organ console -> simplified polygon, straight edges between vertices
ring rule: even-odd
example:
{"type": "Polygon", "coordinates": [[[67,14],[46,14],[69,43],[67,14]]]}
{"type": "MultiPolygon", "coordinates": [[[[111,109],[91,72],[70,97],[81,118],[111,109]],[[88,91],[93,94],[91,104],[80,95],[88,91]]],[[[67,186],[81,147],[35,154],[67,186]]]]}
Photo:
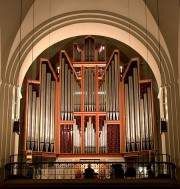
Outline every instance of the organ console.
{"type": "Polygon", "coordinates": [[[90,154],[94,154],[99,156],[105,154],[109,156],[120,155],[138,152],[145,153],[156,148],[155,137],[154,104],[152,83],[152,79],[141,80],[140,75],[140,66],[138,58],[132,58],[126,66],[122,67],[120,60],[120,50],[115,49],[108,59],[106,53],[106,44],[102,43],[97,48],[95,45],[95,39],[91,36],[87,36],[84,40],[84,44],[80,46],[77,42],[73,44],[73,56],[71,59],[65,50],[60,50],[58,72],[56,73],[54,65],[47,59],[41,58],[39,66],[39,80],[27,80],[26,97],[25,130],[25,150],[31,150],[34,152],[40,152],[46,155],[47,153],[81,155],[90,154]]]}

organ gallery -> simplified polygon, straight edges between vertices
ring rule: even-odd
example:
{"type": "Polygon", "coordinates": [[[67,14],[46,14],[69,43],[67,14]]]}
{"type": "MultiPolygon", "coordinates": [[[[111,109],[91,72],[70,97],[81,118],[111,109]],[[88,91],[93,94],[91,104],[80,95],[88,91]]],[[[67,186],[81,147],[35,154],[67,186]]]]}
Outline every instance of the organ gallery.
{"type": "Polygon", "coordinates": [[[82,158],[91,156],[96,157],[117,157],[136,154],[147,154],[151,151],[156,151],[156,133],[153,91],[153,82],[151,78],[145,79],[141,79],[140,75],[141,71],[140,62],[138,57],[132,57],[126,65],[121,63],[121,49],[113,49],[109,56],[107,56],[107,47],[106,43],[96,44],[96,38],[87,35],[84,39],[83,44],[79,44],[75,41],[72,45],[72,56],[69,55],[65,48],[59,51],[59,60],[58,64],[54,64],[48,59],[42,57],[39,62],[38,79],[36,80],[28,79],[26,85],[26,100],[24,132],[24,150],[32,150],[34,154],[39,153],[45,156],[48,154],[65,157],[69,155],[82,158]]]}

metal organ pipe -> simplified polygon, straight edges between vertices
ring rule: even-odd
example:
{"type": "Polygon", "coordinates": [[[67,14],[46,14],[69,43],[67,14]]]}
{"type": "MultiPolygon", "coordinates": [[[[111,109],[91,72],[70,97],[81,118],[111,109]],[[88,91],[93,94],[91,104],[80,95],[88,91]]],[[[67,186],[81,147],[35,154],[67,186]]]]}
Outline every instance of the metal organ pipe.
{"type": "Polygon", "coordinates": [[[115,98],[116,100],[115,96],[116,92],[115,94],[115,63],[113,59],[111,62],[112,68],[111,72],[112,70],[112,83],[111,87],[113,88],[111,88],[112,94],[111,92],[112,96],[112,115],[113,113],[112,119],[115,120],[116,120],[115,105],[115,98]]]}
{"type": "Polygon", "coordinates": [[[141,146],[142,150],[143,150],[147,149],[144,147],[146,146],[145,141],[146,143],[145,138],[145,130],[144,115],[144,103],[143,99],[140,99],[140,116],[141,114],[140,119],[141,134],[141,146]]]}
{"type": "Polygon", "coordinates": [[[46,115],[45,119],[46,117],[45,128],[45,148],[47,153],[49,149],[49,141],[50,125],[50,89],[51,85],[50,87],[51,83],[51,73],[47,73],[47,77],[45,78],[47,78],[46,87],[46,108],[45,106],[46,111],[46,115]]]}
{"type": "Polygon", "coordinates": [[[45,139],[44,137],[45,125],[45,113],[46,97],[45,99],[46,95],[45,91],[46,87],[45,88],[46,84],[46,64],[42,64],[41,66],[42,70],[41,74],[41,78],[40,93],[41,104],[40,107],[40,151],[43,151],[45,139]]]}
{"type": "Polygon", "coordinates": [[[75,82],[73,73],[71,73],[71,102],[70,111],[71,117],[70,115],[72,121],[73,119],[73,104],[74,106],[73,101],[74,103],[73,98],[73,90],[74,84],[75,82]]]}
{"type": "Polygon", "coordinates": [[[50,151],[53,152],[54,146],[54,124],[55,108],[55,93],[56,95],[55,90],[55,81],[51,81],[51,112],[50,127],[50,151]]]}
{"type": "Polygon", "coordinates": [[[105,93],[106,95],[105,86],[105,81],[100,81],[102,82],[98,85],[100,85],[99,88],[98,94],[99,98],[99,111],[105,111],[106,110],[105,99],[105,93]]]}
{"type": "Polygon", "coordinates": [[[47,65],[49,64],[43,63],[41,64],[41,68],[40,89],[35,82],[34,84],[29,84],[28,89],[28,110],[27,115],[28,117],[26,137],[27,143],[26,149],[28,150],[52,152],[54,151],[54,127],[55,105],[55,80],[52,80],[52,73],[47,72],[47,65]]]}
{"type": "Polygon", "coordinates": [[[147,97],[147,93],[144,93],[143,97],[144,95],[144,108],[145,122],[145,130],[146,144],[147,149],[149,149],[149,135],[148,126],[149,128],[148,123],[148,108],[147,97]]]}
{"type": "Polygon", "coordinates": [[[130,71],[128,71],[124,81],[125,112],[126,118],[125,116],[126,130],[126,143],[127,151],[133,151],[138,150],[136,151],[145,150],[149,150],[153,149],[154,143],[153,125],[152,104],[152,94],[151,83],[147,83],[145,82],[139,83],[138,76],[138,67],[130,67],[130,71]]]}
{"type": "Polygon", "coordinates": [[[129,97],[128,84],[125,84],[125,111],[126,115],[125,119],[126,117],[125,123],[126,121],[126,140],[127,150],[130,151],[131,137],[130,120],[128,119],[130,118],[129,113],[130,113],[129,110],[129,105],[130,107],[129,102],[129,97]]]}
{"type": "Polygon", "coordinates": [[[32,119],[31,124],[32,122],[31,131],[31,149],[34,149],[35,139],[35,130],[36,118],[35,120],[36,116],[36,113],[35,115],[36,111],[35,112],[36,108],[36,91],[33,91],[32,94],[32,117],[31,115],[32,119]]]}
{"type": "Polygon", "coordinates": [[[133,94],[134,96],[133,91],[133,80],[132,76],[129,76],[129,96],[130,112],[130,117],[131,133],[131,140],[132,150],[135,151],[135,131],[134,116],[134,98],[133,94]]]}
{"type": "Polygon", "coordinates": [[[80,132],[77,125],[76,124],[76,119],[74,119],[73,130],[73,153],[80,153],[81,151],[81,137],[80,132]]]}
{"type": "Polygon", "coordinates": [[[71,120],[71,71],[72,70],[68,69],[68,85],[66,86],[67,90],[68,103],[67,106],[67,116],[68,114],[67,119],[70,120],[71,120]]]}
{"type": "Polygon", "coordinates": [[[149,125],[149,130],[150,144],[150,149],[154,148],[153,147],[153,142],[154,144],[153,139],[153,130],[152,115],[152,101],[151,92],[151,88],[149,87],[147,87],[147,96],[148,100],[147,98],[148,102],[148,105],[149,115],[148,119],[149,117],[148,121],[149,125]]]}
{"type": "Polygon", "coordinates": [[[31,129],[32,115],[32,86],[33,85],[29,84],[28,89],[28,115],[27,130],[26,134],[27,138],[26,136],[27,146],[27,150],[30,150],[31,138],[31,129]]]}
{"type": "Polygon", "coordinates": [[[35,151],[38,151],[39,149],[39,131],[40,127],[39,129],[40,123],[40,98],[38,97],[36,97],[36,111],[35,109],[36,113],[36,117],[35,130],[35,151]]]}
{"type": "Polygon", "coordinates": [[[115,95],[115,103],[116,109],[115,107],[116,115],[116,120],[119,120],[119,90],[118,75],[118,69],[119,71],[118,66],[118,55],[116,54],[114,55],[115,67],[115,91],[114,89],[115,95]]]}
{"type": "Polygon", "coordinates": [[[138,152],[140,149],[140,130],[139,115],[140,117],[139,110],[139,85],[138,78],[137,67],[134,67],[133,70],[133,82],[134,90],[134,94],[135,114],[134,116],[135,120],[135,131],[136,135],[135,140],[138,152]]]}
{"type": "Polygon", "coordinates": [[[91,69],[91,78],[92,76],[91,81],[92,79],[91,86],[91,97],[92,101],[91,99],[92,103],[92,111],[95,111],[95,101],[96,103],[95,96],[95,74],[94,76],[93,71],[95,70],[91,69]]]}
{"type": "Polygon", "coordinates": [[[107,111],[107,120],[119,120],[119,95],[118,72],[118,58],[117,54],[114,54],[114,56],[110,62],[108,69],[106,72],[105,82],[107,86],[106,87],[107,93],[106,97],[107,97],[106,107],[107,111]]]}
{"type": "Polygon", "coordinates": [[[61,119],[64,120],[64,100],[65,102],[64,97],[64,91],[65,93],[64,86],[64,79],[65,65],[65,58],[62,58],[61,71],[61,119]]]}
{"type": "Polygon", "coordinates": [[[109,97],[108,95],[109,103],[109,120],[110,120],[114,119],[112,117],[112,100],[111,102],[112,94],[112,87],[111,89],[112,83],[112,74],[111,69],[112,71],[111,66],[109,66],[109,70],[108,74],[109,82],[108,84],[109,88],[109,97]]]}
{"type": "Polygon", "coordinates": [[[81,89],[79,85],[78,81],[75,81],[75,84],[74,91],[75,89],[74,93],[75,99],[74,97],[75,111],[81,111],[81,98],[82,94],[81,93],[81,89]]]}
{"type": "Polygon", "coordinates": [[[68,90],[67,92],[68,86],[68,64],[65,64],[64,79],[64,93],[65,91],[64,96],[64,116],[65,114],[64,120],[68,120],[67,114],[68,108],[67,110],[68,104],[68,90]]]}
{"type": "Polygon", "coordinates": [[[86,69],[85,70],[85,75],[84,73],[85,78],[84,76],[85,81],[84,82],[84,93],[85,97],[84,95],[85,99],[85,103],[84,101],[85,107],[84,106],[86,112],[87,110],[88,112],[88,94],[89,96],[88,91],[88,75],[89,77],[88,71],[90,70],[86,69]]]}

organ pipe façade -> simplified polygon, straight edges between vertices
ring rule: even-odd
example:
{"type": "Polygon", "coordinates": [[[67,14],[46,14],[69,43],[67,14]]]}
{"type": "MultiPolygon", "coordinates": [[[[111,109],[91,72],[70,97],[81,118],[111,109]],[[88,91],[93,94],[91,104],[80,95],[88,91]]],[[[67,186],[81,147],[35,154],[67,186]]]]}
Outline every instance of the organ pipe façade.
{"type": "Polygon", "coordinates": [[[25,150],[32,150],[35,152],[42,152],[45,154],[49,152],[56,154],[86,154],[122,154],[125,152],[142,152],[155,149],[155,131],[153,103],[154,103],[153,95],[152,80],[148,79],[144,80],[140,80],[140,66],[138,57],[131,59],[122,70],[120,58],[120,50],[114,49],[108,59],[106,53],[106,45],[104,42],[95,47],[95,41],[93,37],[89,36],[84,39],[84,44],[79,45],[77,42],[73,44],[73,58],[70,58],[68,54],[65,50],[60,50],[58,66],[45,59],[40,59],[39,80],[27,80],[26,101],[25,130],[25,150]]]}

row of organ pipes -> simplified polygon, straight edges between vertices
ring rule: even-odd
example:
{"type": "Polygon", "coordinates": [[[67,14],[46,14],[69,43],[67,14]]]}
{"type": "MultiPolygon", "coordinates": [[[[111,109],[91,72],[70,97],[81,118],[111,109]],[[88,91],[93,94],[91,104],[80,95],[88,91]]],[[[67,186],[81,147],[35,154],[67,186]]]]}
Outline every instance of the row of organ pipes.
{"type": "MultiPolygon", "coordinates": [[[[79,90],[79,85],[77,84],[72,71],[69,67],[68,63],[67,63],[65,58],[62,58],[61,69],[61,104],[61,120],[73,120],[73,91],[75,86],[77,90],[78,92],[79,90]]],[[[77,96],[77,102],[79,103],[80,101],[80,94],[78,98],[77,96]]],[[[78,103],[76,108],[80,109],[79,108],[80,104],[79,105],[78,103]]]]}
{"type": "MultiPolygon", "coordinates": [[[[59,81],[57,81],[49,66],[49,62],[41,62],[41,69],[39,83],[28,83],[27,119],[26,134],[26,149],[29,150],[49,152],[54,152],[54,136],[60,133],[54,133],[55,124],[56,102],[60,102],[57,107],[60,111],[60,115],[57,116],[60,123],[58,121],[58,127],[62,128],[63,136],[66,140],[66,134],[71,134],[71,148],[72,153],[82,153],[82,142],[84,143],[84,153],[96,153],[96,145],[99,144],[99,153],[108,153],[108,128],[113,129],[113,125],[108,125],[107,121],[116,121],[114,124],[119,125],[121,119],[120,114],[126,119],[122,122],[122,127],[125,131],[126,151],[135,151],[152,150],[154,147],[154,132],[153,113],[152,105],[153,101],[152,96],[152,84],[150,81],[144,82],[140,80],[139,63],[137,60],[130,62],[127,66],[121,79],[120,73],[119,56],[118,51],[115,51],[106,66],[97,68],[98,67],[84,67],[84,69],[79,68],[81,72],[78,77],[76,71],[68,56],[62,53],[61,56],[59,77],[59,81]],[[83,134],[82,131],[82,127],[76,123],[74,112],[81,113],[83,106],[84,108],[84,116],[89,118],[85,124],[83,134]],[[106,117],[104,121],[97,125],[92,120],[93,116],[89,116],[89,112],[95,112],[95,119],[99,119],[98,113],[96,116],[97,108],[99,112],[103,112],[106,117]],[[96,73],[96,69],[102,69],[104,74],[100,77],[94,73],[96,73]],[[124,87],[124,91],[120,91],[119,85],[121,81],[124,87]],[[67,127],[62,125],[67,125],[66,121],[72,121],[72,124],[67,127]],[[56,85],[58,83],[60,91],[56,93],[56,85]],[[98,95],[98,109],[96,106],[96,95],[98,95]],[[120,112],[120,106],[124,107],[124,112],[120,112]],[[120,101],[122,93],[124,97],[124,101],[120,101]],[[84,141],[82,141],[82,135],[84,136],[84,141]],[[57,97],[60,101],[55,101],[57,97]],[[96,91],[97,87],[98,82],[98,91],[96,91]],[[83,97],[85,101],[81,101],[83,97]],[[98,142],[96,141],[98,137],[98,142]]],[[[90,56],[94,54],[92,52],[89,54],[85,54],[85,58],[89,57],[89,61],[94,59],[90,56]]],[[[91,39],[87,44],[86,49],[92,48],[91,39]]],[[[119,132],[118,136],[122,136],[119,132]]]]}
{"type": "Polygon", "coordinates": [[[40,84],[38,90],[33,90],[33,88],[37,88],[38,84],[28,83],[28,107],[27,118],[26,139],[26,149],[29,150],[41,151],[52,152],[54,151],[54,131],[55,103],[56,83],[52,73],[48,71],[47,65],[49,64],[45,63],[42,63],[41,66],[41,73],[40,84]]]}
{"type": "Polygon", "coordinates": [[[105,111],[107,112],[107,120],[119,120],[119,86],[118,79],[119,81],[118,72],[119,68],[118,67],[118,57],[117,53],[115,53],[109,65],[107,70],[106,71],[105,80],[107,93],[106,97],[107,99],[106,106],[107,106],[105,111]]]}
{"type": "Polygon", "coordinates": [[[95,82],[96,84],[95,75],[95,69],[93,68],[86,68],[85,71],[84,84],[85,82],[84,87],[85,103],[85,111],[89,112],[93,112],[96,111],[95,100],[95,94],[96,96],[95,87],[95,82]]]}
{"type": "Polygon", "coordinates": [[[153,135],[153,126],[152,105],[152,89],[151,82],[147,85],[144,83],[140,84],[139,79],[139,77],[137,61],[133,61],[131,66],[125,77],[124,82],[124,87],[125,109],[125,113],[126,135],[126,145],[127,151],[131,151],[152,150],[153,148],[153,140],[154,142],[153,135]]]}
{"type": "MultiPolygon", "coordinates": [[[[85,128],[84,135],[84,144],[85,148],[84,152],[87,153],[96,153],[96,136],[95,125],[93,125],[91,117],[89,117],[89,119],[85,128]]],[[[74,120],[73,131],[73,153],[80,153],[81,151],[81,133],[76,124],[76,120],[74,120]]],[[[100,153],[107,153],[107,126],[105,122],[103,126],[102,125],[102,130],[99,131],[99,149],[100,153]]]]}

